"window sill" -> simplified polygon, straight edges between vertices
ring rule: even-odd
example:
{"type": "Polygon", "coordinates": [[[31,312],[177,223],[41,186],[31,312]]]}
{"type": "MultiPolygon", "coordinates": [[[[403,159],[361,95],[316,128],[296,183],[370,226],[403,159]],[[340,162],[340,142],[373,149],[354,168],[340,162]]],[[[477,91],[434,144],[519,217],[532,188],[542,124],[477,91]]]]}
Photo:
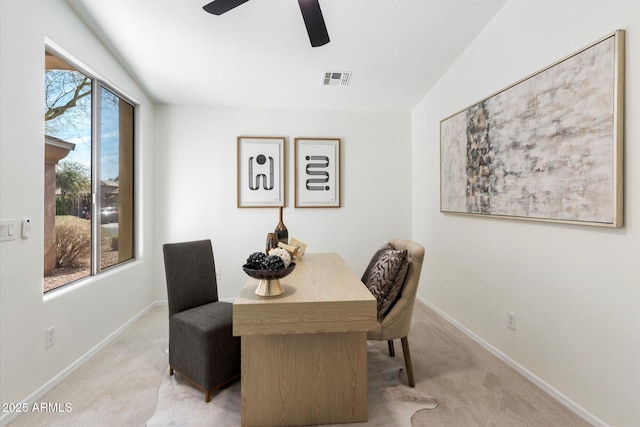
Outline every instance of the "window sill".
{"type": "Polygon", "coordinates": [[[50,291],[43,295],[43,302],[45,303],[89,285],[93,285],[97,282],[107,279],[113,275],[117,275],[131,268],[135,268],[143,263],[143,261],[139,259],[128,261],[126,261],[119,265],[111,267],[97,275],[86,277],[59,287],[50,291]]]}

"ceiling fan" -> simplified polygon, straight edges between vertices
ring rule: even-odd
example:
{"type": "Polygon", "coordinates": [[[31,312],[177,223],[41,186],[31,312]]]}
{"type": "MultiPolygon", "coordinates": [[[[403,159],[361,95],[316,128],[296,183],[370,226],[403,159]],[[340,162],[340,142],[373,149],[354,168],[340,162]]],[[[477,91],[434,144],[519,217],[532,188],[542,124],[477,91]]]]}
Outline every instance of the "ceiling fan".
{"type": "MultiPolygon", "coordinates": [[[[307,30],[312,47],[317,47],[326,44],[330,41],[318,0],[298,0],[300,8],[307,30]]],[[[221,15],[249,0],[215,0],[202,7],[207,12],[216,15],[221,15]]]]}

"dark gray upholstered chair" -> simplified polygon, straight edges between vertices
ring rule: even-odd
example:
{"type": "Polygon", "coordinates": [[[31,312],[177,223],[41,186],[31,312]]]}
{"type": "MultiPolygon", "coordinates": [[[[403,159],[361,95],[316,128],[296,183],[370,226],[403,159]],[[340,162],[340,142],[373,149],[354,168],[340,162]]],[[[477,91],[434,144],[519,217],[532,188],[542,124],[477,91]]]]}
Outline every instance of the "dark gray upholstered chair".
{"type": "Polygon", "coordinates": [[[210,401],[212,391],[238,378],[240,374],[240,338],[232,336],[232,303],[218,301],[217,282],[211,240],[164,244],[163,248],[169,308],[169,353],[170,375],[177,371],[206,393],[206,402],[210,401]]]}
{"type": "Polygon", "coordinates": [[[377,328],[368,332],[368,340],[387,341],[390,355],[395,356],[393,340],[400,338],[403,350],[409,386],[415,387],[408,340],[408,334],[410,330],[413,309],[425,253],[424,247],[418,243],[401,239],[392,239],[388,242],[395,250],[407,250],[407,256],[409,264],[405,280],[397,300],[384,317],[378,319],[377,328]]]}

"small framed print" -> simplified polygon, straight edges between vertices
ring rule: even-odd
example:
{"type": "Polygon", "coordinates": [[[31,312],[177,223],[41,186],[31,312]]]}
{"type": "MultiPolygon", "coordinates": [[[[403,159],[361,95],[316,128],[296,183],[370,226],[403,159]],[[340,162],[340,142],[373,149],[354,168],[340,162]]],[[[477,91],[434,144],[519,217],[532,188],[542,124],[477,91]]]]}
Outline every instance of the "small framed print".
{"type": "Polygon", "coordinates": [[[285,137],[253,137],[239,136],[237,140],[237,169],[238,173],[237,182],[237,204],[238,208],[253,207],[279,207],[284,206],[285,194],[285,137]]]}
{"type": "Polygon", "coordinates": [[[296,138],[294,147],[295,191],[295,207],[341,207],[340,182],[340,138],[296,138]]]}

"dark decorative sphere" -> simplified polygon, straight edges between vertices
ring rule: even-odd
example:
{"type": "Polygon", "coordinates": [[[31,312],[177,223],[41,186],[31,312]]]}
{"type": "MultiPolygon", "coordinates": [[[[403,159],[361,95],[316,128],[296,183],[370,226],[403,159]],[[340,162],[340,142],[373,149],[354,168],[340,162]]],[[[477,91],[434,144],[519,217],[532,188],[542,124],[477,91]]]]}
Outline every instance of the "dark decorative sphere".
{"type": "Polygon", "coordinates": [[[263,269],[263,262],[266,257],[266,255],[262,252],[255,252],[250,255],[247,260],[246,264],[248,268],[259,270],[259,269],[263,269]]]}
{"type": "Polygon", "coordinates": [[[280,270],[285,268],[285,265],[283,259],[276,255],[271,255],[266,257],[265,257],[262,263],[263,268],[261,269],[268,270],[280,270]]]}

